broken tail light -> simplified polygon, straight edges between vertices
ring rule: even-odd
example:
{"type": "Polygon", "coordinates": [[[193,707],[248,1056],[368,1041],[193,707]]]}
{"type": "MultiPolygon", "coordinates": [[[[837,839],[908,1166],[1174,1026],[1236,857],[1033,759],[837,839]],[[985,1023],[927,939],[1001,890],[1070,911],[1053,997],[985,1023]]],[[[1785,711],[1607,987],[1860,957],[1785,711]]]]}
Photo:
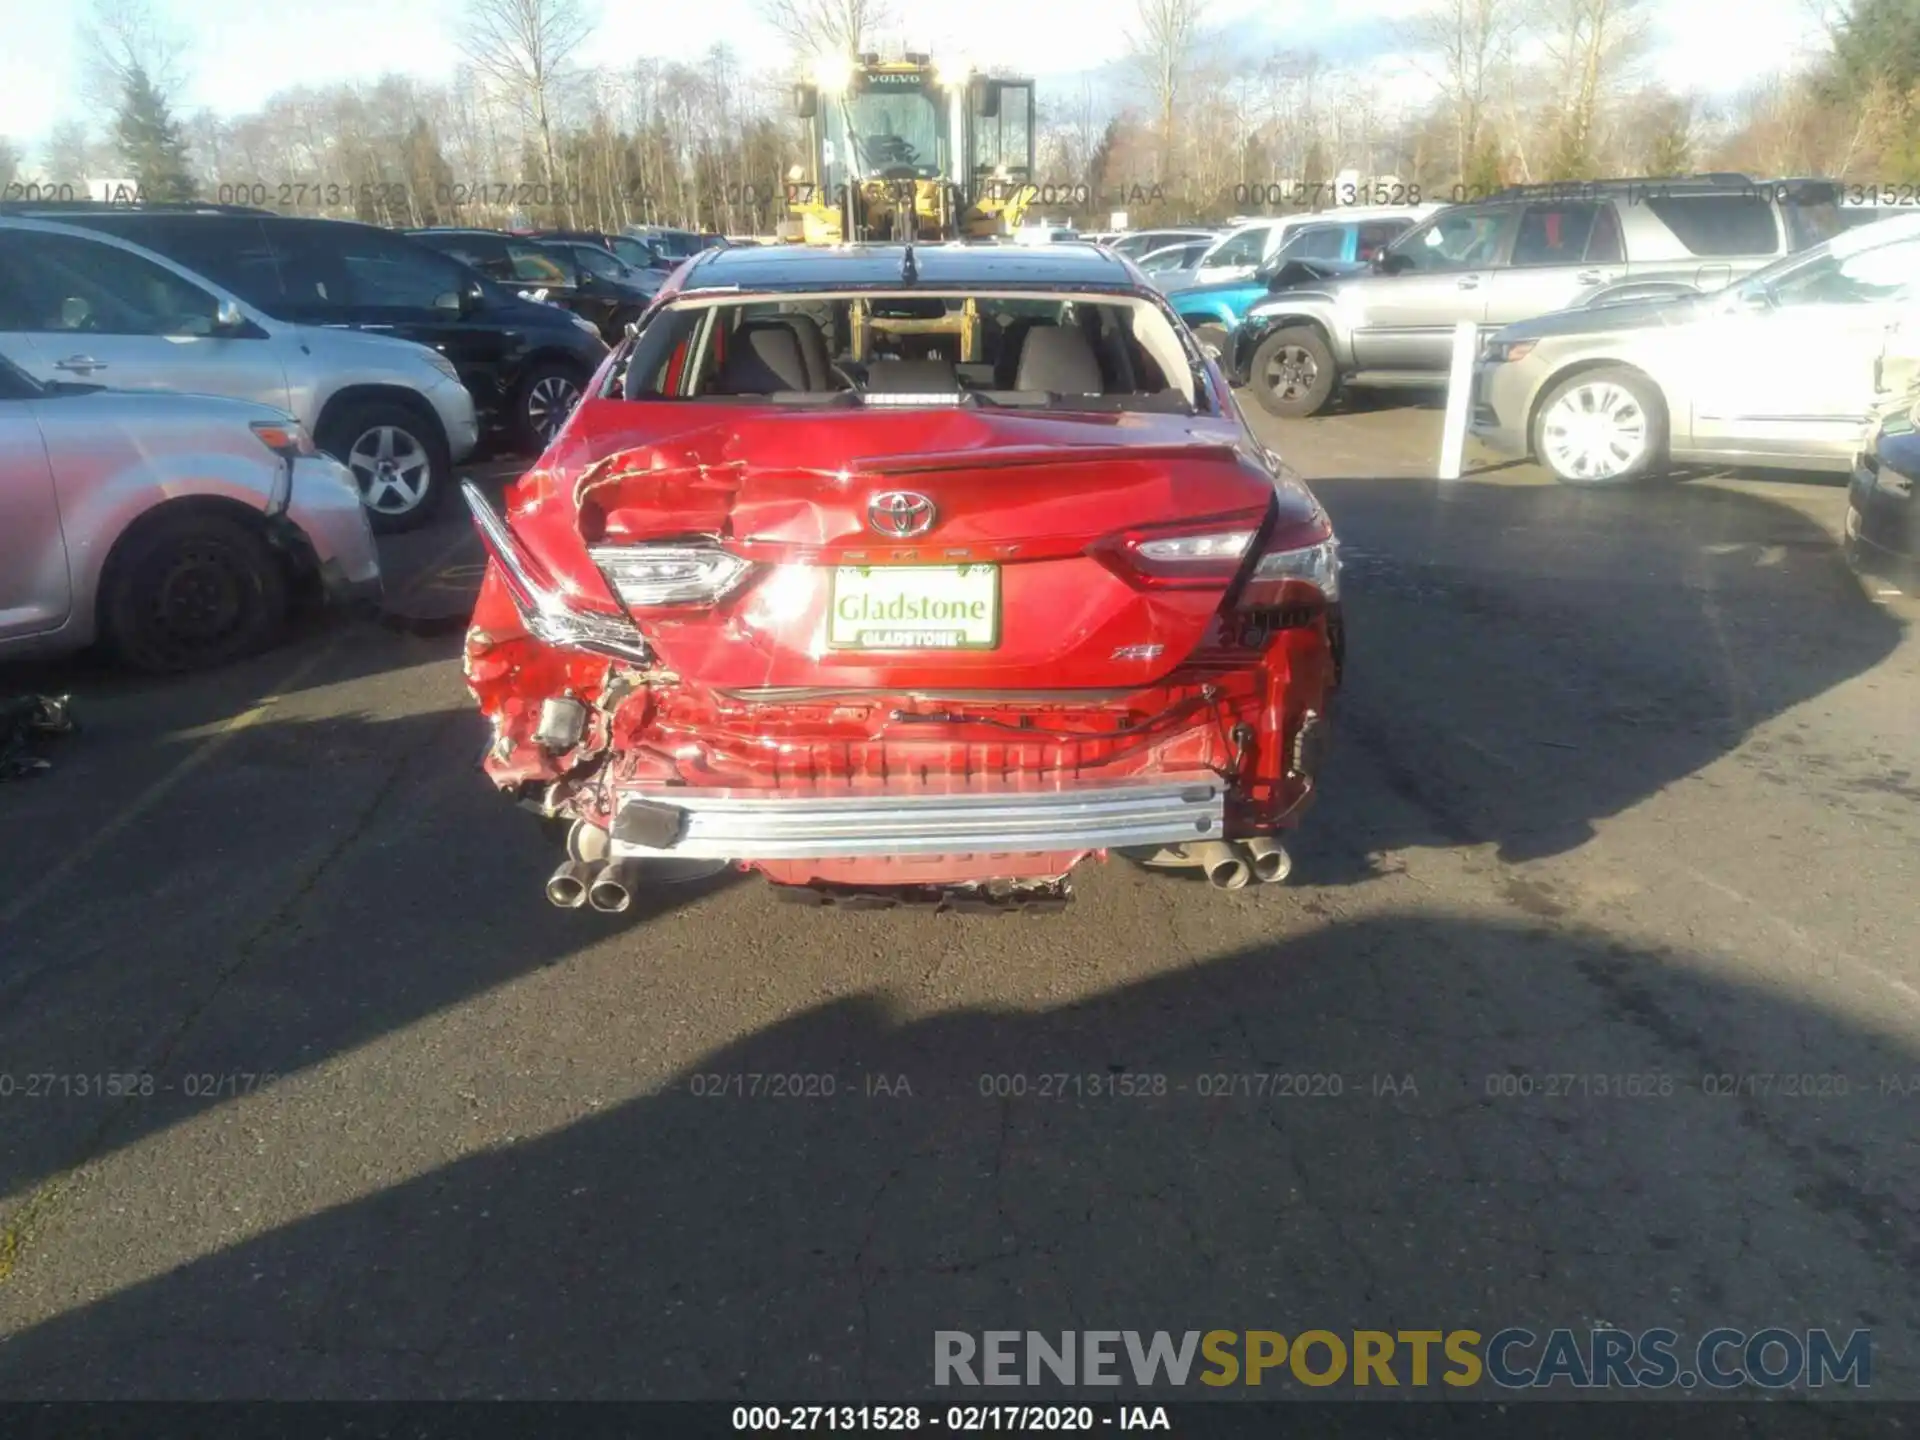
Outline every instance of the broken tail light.
{"type": "Polygon", "coordinates": [[[483,543],[498,570],[528,632],[540,641],[624,660],[651,663],[653,656],[640,631],[626,617],[575,607],[539,560],[519,541],[504,518],[498,514],[470,481],[460,486],[483,543]]]}
{"type": "Polygon", "coordinates": [[[593,547],[588,553],[616,595],[629,608],[714,604],[740,587],[752,569],[751,563],[713,544],[675,543],[593,547]]]}

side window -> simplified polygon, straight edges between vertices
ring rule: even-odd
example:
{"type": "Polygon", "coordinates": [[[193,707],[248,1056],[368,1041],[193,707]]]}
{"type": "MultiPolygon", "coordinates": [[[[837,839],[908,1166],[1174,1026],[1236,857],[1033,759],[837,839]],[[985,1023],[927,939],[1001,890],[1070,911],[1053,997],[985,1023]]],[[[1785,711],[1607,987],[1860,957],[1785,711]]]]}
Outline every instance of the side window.
{"type": "Polygon", "coordinates": [[[160,254],[218,284],[249,303],[268,310],[281,295],[278,266],[259,221],[234,217],[188,216],[171,217],[145,216],[139,225],[124,228],[122,237],[160,254]]]}
{"type": "Polygon", "coordinates": [[[1767,289],[1775,305],[1784,307],[1823,304],[1865,304],[1898,299],[1920,280],[1920,240],[1906,240],[1869,249],[1841,258],[1830,254],[1815,257],[1775,280],[1767,289]]]}
{"type": "Polygon", "coordinates": [[[1599,206],[1585,202],[1528,205],[1522,214],[1510,262],[1513,267],[1573,265],[1582,262],[1599,206]]]}
{"type": "Polygon", "coordinates": [[[1406,234],[1390,248],[1397,262],[1395,269],[1416,273],[1439,273],[1476,269],[1490,265],[1496,257],[1509,214],[1506,209],[1467,210],[1463,209],[1445,211],[1426,224],[1406,234]]]}
{"type": "Polygon", "coordinates": [[[1412,221],[1403,219],[1362,223],[1358,226],[1355,259],[1364,262],[1370,262],[1396,238],[1410,228],[1412,221]]]}
{"type": "Polygon", "coordinates": [[[510,242],[507,247],[514,280],[521,282],[550,286],[573,284],[572,274],[555,254],[535,245],[510,242]]]}
{"type": "Polygon", "coordinates": [[[1308,226],[1296,233],[1284,246],[1281,253],[1290,258],[1341,259],[1345,249],[1346,227],[1338,225],[1308,226]]]}
{"type": "Polygon", "coordinates": [[[507,259],[504,245],[492,241],[491,237],[461,235],[423,239],[420,242],[469,266],[484,275],[497,280],[512,279],[511,264],[507,259]]]}
{"type": "Polygon", "coordinates": [[[1704,257],[1762,256],[1776,254],[1780,248],[1780,233],[1773,206],[1762,196],[1739,194],[1706,194],[1681,196],[1649,195],[1641,201],[1690,253],[1704,257]]]}
{"type": "Polygon", "coordinates": [[[217,305],[212,295],[142,257],[99,242],[43,233],[19,233],[10,238],[9,257],[24,305],[22,330],[46,333],[68,332],[152,336],[185,336],[210,334],[217,305]]]}
{"type": "Polygon", "coordinates": [[[1600,204],[1587,245],[1585,261],[1591,264],[1623,263],[1626,258],[1620,220],[1611,202],[1600,204]]]}
{"type": "Polygon", "coordinates": [[[1264,257],[1266,241],[1270,232],[1268,227],[1257,227],[1223,240],[1203,262],[1208,266],[1257,266],[1264,257]]]}
{"type": "Polygon", "coordinates": [[[350,281],[353,304],[388,309],[431,309],[439,297],[459,291],[467,281],[462,265],[420,244],[391,237],[377,230],[344,227],[338,238],[320,231],[312,238],[322,245],[333,238],[350,281]]]}

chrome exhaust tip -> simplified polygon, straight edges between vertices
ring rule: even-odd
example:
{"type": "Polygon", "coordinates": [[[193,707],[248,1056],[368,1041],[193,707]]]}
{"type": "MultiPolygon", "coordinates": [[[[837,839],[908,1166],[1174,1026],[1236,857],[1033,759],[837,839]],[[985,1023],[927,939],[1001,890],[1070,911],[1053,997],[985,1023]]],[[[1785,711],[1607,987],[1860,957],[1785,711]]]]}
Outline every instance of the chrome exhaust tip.
{"type": "Polygon", "coordinates": [[[640,869],[630,862],[614,862],[601,869],[588,887],[587,898],[593,909],[601,913],[614,914],[623,913],[631,907],[640,869]]]}
{"type": "Polygon", "coordinates": [[[1187,853],[1195,858],[1203,868],[1209,882],[1216,888],[1232,891],[1244,888],[1252,879],[1252,870],[1246,859],[1232,847],[1220,840],[1187,846],[1187,853]]]}
{"type": "Polygon", "coordinates": [[[556,868],[546,884],[546,895],[550,903],[560,908],[576,909],[587,903],[590,888],[594,885],[598,867],[576,860],[569,859],[556,868]]]}
{"type": "Polygon", "coordinates": [[[1254,878],[1264,884],[1283,882],[1291,872],[1292,863],[1289,853],[1276,841],[1270,837],[1256,837],[1245,842],[1245,849],[1249,859],[1254,878]]]}

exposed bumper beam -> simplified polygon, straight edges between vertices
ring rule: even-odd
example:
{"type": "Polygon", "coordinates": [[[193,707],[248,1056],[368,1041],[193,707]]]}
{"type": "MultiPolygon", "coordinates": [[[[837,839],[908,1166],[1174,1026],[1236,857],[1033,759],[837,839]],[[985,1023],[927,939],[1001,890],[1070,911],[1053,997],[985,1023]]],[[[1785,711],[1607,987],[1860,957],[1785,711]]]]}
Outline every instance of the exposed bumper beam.
{"type": "Polygon", "coordinates": [[[625,858],[683,857],[737,860],[801,859],[856,856],[1034,853],[1187,843],[1221,837],[1226,793],[1218,776],[1201,774],[1119,782],[1082,782],[1061,789],[778,793],[669,787],[621,791],[611,838],[612,855],[625,858]]]}

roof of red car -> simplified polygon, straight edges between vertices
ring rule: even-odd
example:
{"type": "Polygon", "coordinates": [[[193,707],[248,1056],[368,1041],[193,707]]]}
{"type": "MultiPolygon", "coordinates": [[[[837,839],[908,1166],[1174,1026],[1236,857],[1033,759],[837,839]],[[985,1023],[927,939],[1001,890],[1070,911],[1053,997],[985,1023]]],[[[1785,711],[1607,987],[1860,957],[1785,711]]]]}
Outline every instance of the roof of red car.
{"type": "MultiPolygon", "coordinates": [[[[913,246],[915,278],[907,283],[930,288],[942,286],[1088,287],[1133,291],[1138,286],[1124,260],[1099,247],[1073,243],[1027,246],[956,242],[913,246]]],[[[840,287],[896,286],[902,284],[906,246],[858,244],[839,246],[774,245],[713,250],[694,260],[682,280],[685,291],[738,286],[742,290],[826,289],[840,287]]]]}

